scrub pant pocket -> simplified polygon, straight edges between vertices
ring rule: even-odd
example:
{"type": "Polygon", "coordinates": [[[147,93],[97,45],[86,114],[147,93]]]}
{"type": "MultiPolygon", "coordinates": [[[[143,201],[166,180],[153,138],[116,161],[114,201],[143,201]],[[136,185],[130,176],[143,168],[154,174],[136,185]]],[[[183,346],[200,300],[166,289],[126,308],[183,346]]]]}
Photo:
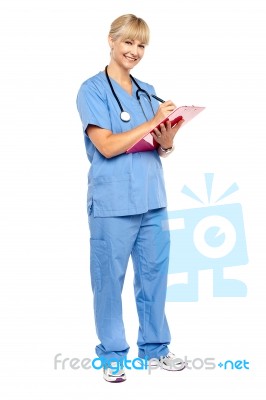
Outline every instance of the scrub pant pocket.
{"type": "Polygon", "coordinates": [[[108,262],[107,245],[104,240],[94,239],[90,239],[90,264],[91,282],[93,293],[98,292],[96,291],[101,291],[102,287],[102,269],[106,269],[109,263],[108,262]]]}

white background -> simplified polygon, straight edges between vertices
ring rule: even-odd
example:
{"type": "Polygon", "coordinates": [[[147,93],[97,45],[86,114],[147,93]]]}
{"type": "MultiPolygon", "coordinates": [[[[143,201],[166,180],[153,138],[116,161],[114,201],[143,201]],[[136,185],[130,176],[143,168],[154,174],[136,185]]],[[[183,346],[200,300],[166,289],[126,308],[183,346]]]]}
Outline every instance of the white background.
{"type": "MultiPolygon", "coordinates": [[[[60,399],[141,396],[181,398],[229,399],[236,398],[248,399],[261,389],[261,399],[265,393],[264,377],[265,335],[265,239],[265,180],[263,174],[265,163],[265,69],[266,6],[264,0],[163,0],[99,0],[95,1],[69,0],[1,0],[0,11],[1,69],[0,81],[1,149],[0,223],[1,267],[1,399],[60,399]],[[98,341],[95,335],[89,272],[89,236],[86,211],[86,189],[88,165],[83,142],[81,125],[75,103],[77,91],[84,80],[101,70],[109,61],[109,50],[106,39],[110,24],[118,16],[125,13],[133,13],[144,18],[151,28],[151,42],[144,59],[134,72],[135,76],[154,85],[160,97],[173,100],[177,105],[193,104],[206,106],[206,110],[180,132],[176,140],[176,151],[164,163],[170,210],[198,206],[179,192],[185,183],[200,196],[205,196],[203,173],[215,172],[215,190],[219,195],[236,181],[240,190],[226,202],[240,202],[243,209],[249,257],[249,265],[229,269],[224,273],[233,278],[240,279],[248,285],[247,298],[212,298],[212,271],[200,272],[199,301],[194,303],[167,303],[166,310],[172,334],[171,350],[181,357],[197,358],[214,357],[217,361],[245,359],[250,362],[250,370],[195,370],[178,373],[129,371],[127,383],[112,386],[103,381],[100,370],[54,370],[53,359],[58,352],[62,357],[95,358],[94,348],[98,341]]],[[[130,347],[129,359],[137,357],[136,339],[138,326],[133,296],[131,264],[129,266],[123,295],[125,324],[130,347]]]]}

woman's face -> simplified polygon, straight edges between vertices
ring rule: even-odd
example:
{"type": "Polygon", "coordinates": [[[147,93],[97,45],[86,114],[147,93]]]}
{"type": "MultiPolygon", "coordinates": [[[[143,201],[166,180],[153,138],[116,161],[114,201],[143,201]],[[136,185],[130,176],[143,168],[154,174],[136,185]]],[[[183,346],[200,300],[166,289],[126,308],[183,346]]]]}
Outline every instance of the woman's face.
{"type": "Polygon", "coordinates": [[[118,38],[115,42],[112,38],[109,38],[109,42],[111,49],[111,59],[124,69],[130,70],[136,66],[140,61],[144,55],[145,48],[145,44],[140,42],[139,40],[123,39],[118,38]]]}

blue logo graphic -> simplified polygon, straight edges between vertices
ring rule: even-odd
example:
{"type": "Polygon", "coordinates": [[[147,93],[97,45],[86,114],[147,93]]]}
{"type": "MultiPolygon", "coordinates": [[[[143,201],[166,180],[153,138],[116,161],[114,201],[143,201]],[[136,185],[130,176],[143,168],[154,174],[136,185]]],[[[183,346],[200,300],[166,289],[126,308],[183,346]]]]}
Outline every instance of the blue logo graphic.
{"type": "Polygon", "coordinates": [[[185,302],[198,301],[198,277],[199,271],[209,269],[213,270],[213,297],[244,297],[248,294],[246,286],[242,281],[234,279],[225,279],[223,276],[223,271],[225,267],[230,267],[244,265],[248,263],[248,259],[242,211],[241,205],[237,203],[221,205],[216,204],[239,189],[235,182],[215,201],[211,201],[212,186],[214,174],[208,172],[205,176],[206,187],[208,198],[208,206],[204,205],[203,201],[190,189],[186,186],[183,187],[182,193],[199,202],[203,205],[202,207],[168,212],[168,219],[163,229],[170,229],[171,243],[169,274],[187,272],[188,278],[186,285],[182,283],[169,286],[167,292],[167,301],[172,302],[185,302]]]}

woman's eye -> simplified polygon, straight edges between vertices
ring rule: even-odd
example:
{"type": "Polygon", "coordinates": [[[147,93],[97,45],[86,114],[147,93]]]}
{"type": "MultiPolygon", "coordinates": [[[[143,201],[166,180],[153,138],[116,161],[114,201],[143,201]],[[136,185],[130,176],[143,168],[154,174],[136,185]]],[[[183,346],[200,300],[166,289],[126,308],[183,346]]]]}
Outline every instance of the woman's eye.
{"type": "Polygon", "coordinates": [[[131,45],[132,43],[133,42],[127,41],[125,41],[125,43],[131,45]]]}

